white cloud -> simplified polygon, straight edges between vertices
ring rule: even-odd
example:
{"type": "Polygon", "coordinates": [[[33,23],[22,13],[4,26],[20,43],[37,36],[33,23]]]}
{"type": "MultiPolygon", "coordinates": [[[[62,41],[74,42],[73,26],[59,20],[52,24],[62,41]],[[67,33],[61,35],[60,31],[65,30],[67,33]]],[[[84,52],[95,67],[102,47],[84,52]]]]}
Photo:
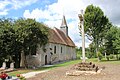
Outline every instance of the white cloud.
{"type": "Polygon", "coordinates": [[[11,0],[10,2],[14,9],[16,9],[21,8],[25,6],[30,5],[38,1],[39,0],[11,0]]]}
{"type": "MultiPolygon", "coordinates": [[[[77,46],[81,46],[81,37],[79,36],[78,23],[79,22],[78,15],[79,14],[81,9],[85,10],[85,9],[88,5],[92,4],[96,6],[98,6],[104,11],[105,15],[107,15],[114,24],[120,25],[120,20],[119,20],[120,18],[119,13],[120,15],[120,10],[118,10],[118,7],[120,7],[119,2],[120,4],[120,1],[118,0],[115,1],[111,0],[107,1],[109,0],[101,0],[103,1],[95,0],[58,0],[57,2],[49,5],[46,5],[46,8],[44,10],[40,9],[37,8],[30,12],[29,10],[25,11],[24,13],[24,17],[27,18],[36,18],[38,21],[38,18],[41,22],[42,19],[45,19],[44,22],[45,23],[50,26],[53,27],[53,26],[60,27],[62,17],[63,13],[66,17],[66,19],[68,23],[69,31],[69,35],[75,43],[77,46]]],[[[88,47],[88,46],[90,42],[91,41],[86,40],[86,47],[88,47]]]]}
{"type": "MultiPolygon", "coordinates": [[[[39,20],[45,19],[44,22],[46,24],[50,26],[51,27],[55,27],[60,28],[60,27],[62,20],[62,15],[64,14],[66,16],[66,20],[71,22],[68,22],[69,31],[69,35],[75,43],[77,47],[78,46],[80,47],[82,45],[81,42],[81,37],[79,36],[78,23],[79,22],[78,17],[78,13],[79,13],[81,9],[85,9],[85,8],[84,4],[82,0],[58,0],[58,2],[56,3],[50,4],[52,5],[47,5],[47,8],[43,10],[41,9],[35,8],[37,9],[35,9],[30,12],[29,10],[25,10],[24,14],[22,15],[26,18],[35,18],[36,20],[40,19],[39,20]]],[[[85,45],[88,46],[88,43],[85,45]]]]}
{"type": "Polygon", "coordinates": [[[0,10],[0,15],[7,15],[9,13],[7,11],[9,10],[4,10],[1,12],[0,10]]]}
{"type": "Polygon", "coordinates": [[[18,9],[24,7],[28,5],[30,5],[38,1],[39,0],[4,0],[0,1],[0,15],[7,15],[8,14],[8,10],[9,11],[12,9],[18,9]],[[8,8],[8,6],[9,6],[9,7],[8,8]]]}

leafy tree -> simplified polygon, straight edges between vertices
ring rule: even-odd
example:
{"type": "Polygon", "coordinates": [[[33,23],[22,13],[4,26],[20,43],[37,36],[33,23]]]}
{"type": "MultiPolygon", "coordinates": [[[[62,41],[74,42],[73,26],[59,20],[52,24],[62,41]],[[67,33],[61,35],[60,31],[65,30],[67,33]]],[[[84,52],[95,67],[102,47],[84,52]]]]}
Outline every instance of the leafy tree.
{"type": "Polygon", "coordinates": [[[114,49],[112,49],[117,51],[117,52],[113,54],[120,54],[120,28],[116,28],[118,29],[114,30],[114,34],[115,33],[117,33],[112,35],[116,38],[113,40],[112,39],[114,49]],[[117,32],[115,32],[115,31],[116,31],[117,32]]]}
{"type": "Polygon", "coordinates": [[[105,32],[109,30],[110,26],[107,26],[110,24],[108,19],[104,14],[102,10],[98,7],[91,5],[90,5],[86,8],[84,16],[85,21],[84,19],[85,30],[86,36],[87,36],[89,40],[93,41],[93,44],[94,42],[96,49],[96,53],[98,50],[99,46],[102,42],[105,34],[105,32]]]}
{"type": "Polygon", "coordinates": [[[14,20],[10,19],[7,19],[3,18],[1,19],[0,20],[0,56],[3,62],[4,61],[6,60],[4,59],[9,59],[9,61],[13,61],[14,59],[15,63],[15,67],[19,67],[19,64],[16,63],[19,63],[20,59],[19,61],[20,55],[21,50],[20,52],[21,47],[20,49],[20,44],[17,40],[19,35],[17,34],[15,29],[14,28],[14,20]]]}
{"type": "Polygon", "coordinates": [[[35,21],[36,20],[28,19],[20,19],[16,21],[15,24],[18,28],[17,31],[19,35],[19,37],[18,41],[21,43],[22,47],[22,51],[24,52],[25,57],[25,61],[24,64],[25,62],[25,67],[27,67],[26,58],[27,55],[31,54],[36,53],[36,52],[38,45],[42,46],[46,44],[48,40],[48,29],[45,25],[35,21]]]}
{"type": "MultiPolygon", "coordinates": [[[[18,67],[20,66],[21,54],[21,52],[25,52],[23,54],[25,55],[25,59],[26,59],[26,56],[30,54],[36,53],[36,51],[38,47],[38,45],[43,46],[48,42],[48,34],[49,30],[47,26],[32,19],[21,19],[15,20],[2,18],[1,20],[0,18],[0,58],[1,56],[0,60],[4,61],[7,57],[7,59],[11,59],[11,61],[14,60],[15,62],[15,66],[18,67]]],[[[23,61],[25,62],[25,67],[27,66],[26,61],[27,60],[23,61]]]]}
{"type": "Polygon", "coordinates": [[[114,26],[112,26],[108,32],[107,32],[105,36],[105,40],[104,43],[106,44],[104,44],[107,55],[113,54],[116,53],[115,45],[116,43],[115,44],[116,36],[117,32],[118,34],[118,28],[114,26]]]}

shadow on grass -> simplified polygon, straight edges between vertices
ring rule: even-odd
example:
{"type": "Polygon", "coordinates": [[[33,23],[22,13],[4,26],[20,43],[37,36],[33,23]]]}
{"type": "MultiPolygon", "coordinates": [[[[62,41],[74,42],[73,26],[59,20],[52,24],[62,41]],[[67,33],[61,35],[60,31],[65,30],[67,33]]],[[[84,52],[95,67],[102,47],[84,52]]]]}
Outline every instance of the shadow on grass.
{"type": "Polygon", "coordinates": [[[51,66],[49,67],[41,67],[37,69],[33,70],[36,71],[47,70],[49,70],[57,67],[59,66],[51,66]]]}

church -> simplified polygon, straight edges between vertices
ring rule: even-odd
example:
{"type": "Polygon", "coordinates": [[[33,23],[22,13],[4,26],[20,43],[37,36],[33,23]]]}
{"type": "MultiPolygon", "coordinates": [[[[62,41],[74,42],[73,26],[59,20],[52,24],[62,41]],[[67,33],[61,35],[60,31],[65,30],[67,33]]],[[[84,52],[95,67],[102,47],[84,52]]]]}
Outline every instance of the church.
{"type": "Polygon", "coordinates": [[[68,32],[68,28],[66,20],[64,14],[63,17],[62,22],[60,28],[61,29],[56,28],[48,30],[50,31],[49,38],[49,40],[47,44],[44,47],[44,49],[39,47],[39,45],[36,53],[37,54],[34,54],[27,56],[27,62],[28,66],[34,67],[38,67],[49,64],[58,63],[64,61],[75,59],[76,59],[76,56],[75,45],[71,38],[69,37],[68,32]]]}

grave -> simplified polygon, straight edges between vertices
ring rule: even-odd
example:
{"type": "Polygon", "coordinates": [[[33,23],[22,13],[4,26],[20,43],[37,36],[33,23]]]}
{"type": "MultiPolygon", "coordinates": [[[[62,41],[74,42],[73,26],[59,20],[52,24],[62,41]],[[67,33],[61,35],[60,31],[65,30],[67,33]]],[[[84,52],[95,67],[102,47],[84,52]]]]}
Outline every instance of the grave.
{"type": "Polygon", "coordinates": [[[14,66],[14,62],[13,62],[11,63],[10,64],[10,68],[3,70],[6,72],[10,72],[15,70],[14,66]]]}
{"type": "Polygon", "coordinates": [[[0,70],[2,70],[6,69],[6,62],[3,62],[2,67],[1,66],[0,70]]]}

